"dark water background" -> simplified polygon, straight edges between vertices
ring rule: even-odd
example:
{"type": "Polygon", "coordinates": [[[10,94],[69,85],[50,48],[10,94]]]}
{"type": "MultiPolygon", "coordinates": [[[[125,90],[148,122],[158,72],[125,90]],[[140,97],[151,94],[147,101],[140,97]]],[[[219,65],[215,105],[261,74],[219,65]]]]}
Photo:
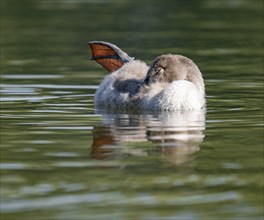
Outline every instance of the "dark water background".
{"type": "Polygon", "coordinates": [[[111,1],[59,0],[55,1],[33,0],[1,0],[1,215],[2,219],[160,219],[263,219],[263,35],[263,1],[259,0],[143,1],[111,1]],[[153,58],[163,53],[176,53],[185,55],[194,60],[201,70],[205,79],[207,98],[207,112],[145,113],[110,113],[99,109],[95,111],[93,99],[96,89],[106,72],[99,65],[89,60],[91,55],[87,42],[93,40],[104,40],[116,44],[130,55],[150,63],[153,58]]]}

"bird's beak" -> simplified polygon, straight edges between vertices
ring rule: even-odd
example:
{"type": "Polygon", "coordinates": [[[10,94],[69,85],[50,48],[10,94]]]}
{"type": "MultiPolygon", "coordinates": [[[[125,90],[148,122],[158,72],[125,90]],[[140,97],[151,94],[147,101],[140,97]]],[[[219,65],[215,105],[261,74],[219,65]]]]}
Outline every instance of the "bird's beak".
{"type": "Polygon", "coordinates": [[[149,78],[151,77],[148,76],[147,75],[144,81],[144,83],[145,85],[149,85],[150,79],[149,78]]]}
{"type": "Polygon", "coordinates": [[[152,73],[152,68],[149,68],[148,73],[147,71],[146,77],[144,81],[144,84],[149,85],[150,83],[150,77],[152,73]]]}

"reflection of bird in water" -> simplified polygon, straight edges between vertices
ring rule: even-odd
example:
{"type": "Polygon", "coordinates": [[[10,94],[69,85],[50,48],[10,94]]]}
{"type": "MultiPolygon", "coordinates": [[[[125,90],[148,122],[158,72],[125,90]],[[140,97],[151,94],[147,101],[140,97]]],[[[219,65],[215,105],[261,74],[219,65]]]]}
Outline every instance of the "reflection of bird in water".
{"type": "Polygon", "coordinates": [[[112,135],[110,129],[106,128],[108,127],[99,126],[97,127],[95,127],[94,134],[93,142],[92,147],[92,157],[95,159],[105,159],[109,158],[109,155],[111,155],[112,150],[106,147],[109,146],[114,145],[116,142],[114,135],[112,135]]]}
{"type": "Polygon", "coordinates": [[[147,141],[146,134],[146,128],[143,124],[143,120],[139,115],[135,115],[119,114],[120,115],[112,114],[103,114],[103,121],[101,125],[94,128],[94,140],[92,146],[92,157],[96,159],[113,158],[117,157],[115,156],[120,153],[119,143],[139,142],[143,142],[147,141]]]}
{"type": "Polygon", "coordinates": [[[100,85],[95,95],[95,102],[97,106],[102,106],[115,109],[126,109],[163,110],[196,109],[200,109],[205,106],[204,89],[204,82],[200,71],[193,61],[181,55],[175,55],[169,54],[158,56],[149,67],[143,62],[132,58],[115,45],[106,42],[98,41],[89,42],[92,50],[93,59],[95,60],[108,70],[111,74],[106,76],[100,85]]]}
{"type": "Polygon", "coordinates": [[[148,115],[110,114],[102,113],[102,118],[103,120],[100,126],[94,128],[94,140],[92,146],[92,157],[95,159],[112,159],[119,158],[126,155],[141,156],[146,156],[156,154],[166,155],[166,156],[171,158],[175,163],[182,163],[188,161],[190,155],[198,151],[199,151],[199,145],[203,140],[204,136],[203,131],[205,128],[205,113],[202,109],[198,111],[186,111],[164,112],[154,115],[148,115]],[[144,147],[149,140],[153,144],[148,148],[144,147]]]}

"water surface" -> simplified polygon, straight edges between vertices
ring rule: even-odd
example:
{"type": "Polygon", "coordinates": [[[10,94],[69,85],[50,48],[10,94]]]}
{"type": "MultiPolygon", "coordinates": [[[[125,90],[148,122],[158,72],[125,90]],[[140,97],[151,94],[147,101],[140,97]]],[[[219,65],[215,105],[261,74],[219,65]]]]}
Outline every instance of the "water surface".
{"type": "Polygon", "coordinates": [[[1,73],[1,218],[6,219],[258,219],[263,218],[263,7],[260,0],[164,1],[81,1],[32,1],[4,1],[1,10],[1,73]],[[104,40],[116,44],[130,55],[150,63],[156,56],[165,53],[178,53],[190,57],[200,68],[205,79],[207,106],[205,111],[170,112],[165,113],[155,112],[144,113],[136,112],[110,112],[104,109],[94,109],[94,93],[106,72],[99,65],[89,60],[90,54],[87,42],[92,40],[104,40]]]}

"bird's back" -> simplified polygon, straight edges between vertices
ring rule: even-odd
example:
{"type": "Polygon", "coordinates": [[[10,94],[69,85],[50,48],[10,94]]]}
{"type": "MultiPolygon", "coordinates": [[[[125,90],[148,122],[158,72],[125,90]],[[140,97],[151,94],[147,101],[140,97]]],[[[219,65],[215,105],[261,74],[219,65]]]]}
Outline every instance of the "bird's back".
{"type": "Polygon", "coordinates": [[[95,100],[96,104],[101,105],[116,107],[123,107],[133,105],[130,101],[131,97],[133,97],[139,90],[140,85],[142,84],[147,73],[148,67],[144,62],[136,60],[131,61],[125,64],[117,71],[105,76],[104,80],[103,80],[98,89],[95,95],[95,100]]]}

